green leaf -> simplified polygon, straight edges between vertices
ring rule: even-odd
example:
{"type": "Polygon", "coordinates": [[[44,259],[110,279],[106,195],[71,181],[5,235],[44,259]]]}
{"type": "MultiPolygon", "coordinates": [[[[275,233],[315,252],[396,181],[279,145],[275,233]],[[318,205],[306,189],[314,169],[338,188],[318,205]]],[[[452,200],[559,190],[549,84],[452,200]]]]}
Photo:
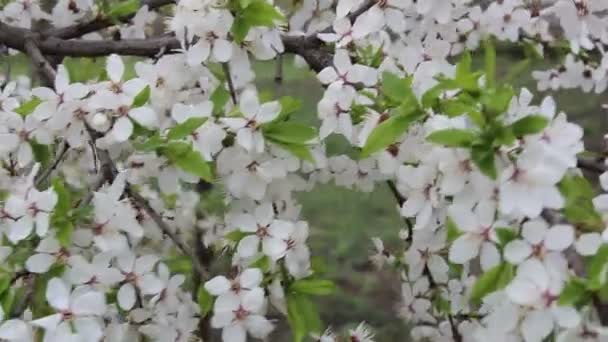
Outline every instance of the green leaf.
{"type": "Polygon", "coordinates": [[[40,144],[35,141],[29,141],[31,147],[33,155],[35,160],[40,163],[43,168],[45,168],[49,166],[51,162],[52,158],[51,147],[47,145],[40,144]]]}
{"type": "Polygon", "coordinates": [[[470,113],[479,112],[476,103],[470,103],[466,102],[461,99],[449,99],[451,100],[441,101],[441,111],[450,117],[456,117],[461,115],[470,113]]]}
{"type": "Polygon", "coordinates": [[[302,342],[311,332],[318,333],[321,331],[322,325],[318,311],[313,302],[305,295],[293,293],[289,293],[287,296],[287,302],[288,320],[293,334],[294,342],[302,342]]]}
{"type": "Polygon", "coordinates": [[[14,290],[16,289],[10,288],[10,289],[0,296],[1,306],[5,313],[9,313],[12,312],[12,309],[15,302],[16,296],[19,290],[23,290],[25,288],[23,287],[22,287],[18,290],[14,290]]]}
{"type": "Polygon", "coordinates": [[[336,287],[334,283],[329,280],[315,279],[300,279],[291,284],[289,290],[296,293],[314,295],[321,296],[330,295],[336,291],[336,287]]]}
{"type": "Polygon", "coordinates": [[[489,38],[484,41],[484,58],[485,66],[486,82],[486,86],[492,88],[496,86],[496,51],[492,40],[489,38]]]}
{"type": "Polygon", "coordinates": [[[507,110],[514,95],[513,89],[509,86],[500,86],[502,87],[488,89],[482,94],[481,101],[485,108],[488,113],[493,116],[497,116],[507,111],[507,110]]]}
{"type": "Polygon", "coordinates": [[[173,157],[171,156],[167,156],[172,162],[182,170],[197,176],[202,179],[210,183],[212,183],[214,180],[212,168],[208,162],[204,160],[200,153],[191,148],[184,154],[173,157]]]}
{"type": "Polygon", "coordinates": [[[11,283],[11,276],[8,274],[2,273],[4,274],[0,274],[0,295],[4,294],[10,287],[11,283]]]}
{"type": "Polygon", "coordinates": [[[381,123],[372,131],[367,140],[365,145],[362,150],[360,156],[362,159],[368,157],[374,153],[384,149],[393,143],[408,130],[409,126],[416,120],[420,118],[422,113],[420,111],[416,111],[409,115],[405,115],[401,114],[392,116],[388,119],[381,123]]]}
{"type": "Polygon", "coordinates": [[[445,85],[443,83],[439,83],[433,87],[423,94],[421,101],[422,107],[426,109],[429,108],[435,108],[440,102],[439,100],[442,94],[447,90],[445,85]]]}
{"type": "Polygon", "coordinates": [[[251,28],[257,26],[270,27],[274,26],[276,21],[284,21],[285,19],[281,13],[271,4],[263,0],[250,0],[247,7],[239,9],[236,14],[231,30],[234,40],[238,43],[242,43],[251,28]]]}
{"type": "Polygon", "coordinates": [[[467,52],[463,53],[459,61],[456,66],[455,78],[456,80],[463,79],[467,77],[471,74],[472,63],[472,59],[471,55],[469,51],[465,51],[467,52]]]}
{"type": "Polygon", "coordinates": [[[434,143],[443,145],[449,147],[469,147],[475,139],[476,135],[473,131],[460,129],[445,129],[436,131],[427,136],[427,140],[434,143]]]}
{"type": "Polygon", "coordinates": [[[462,231],[461,231],[450,217],[448,217],[446,222],[447,234],[447,242],[450,243],[454,242],[457,239],[463,234],[462,231]]]}
{"type": "Polygon", "coordinates": [[[263,255],[255,261],[248,266],[251,268],[258,268],[265,272],[269,271],[271,266],[271,262],[270,258],[266,255],[263,255]]]}
{"type": "Polygon", "coordinates": [[[119,2],[118,2],[111,6],[110,11],[106,14],[112,19],[116,20],[122,17],[125,17],[134,14],[139,10],[140,6],[140,0],[124,0],[119,2]]]}
{"type": "Polygon", "coordinates": [[[134,147],[138,150],[144,152],[149,152],[154,151],[162,147],[167,143],[163,137],[162,138],[158,132],[150,137],[143,137],[133,142],[134,147]],[[140,141],[143,140],[143,142],[140,141]]]}
{"type": "Polygon", "coordinates": [[[195,131],[206,122],[208,118],[204,117],[193,117],[180,124],[178,124],[169,130],[167,134],[167,138],[171,140],[179,140],[191,135],[195,131]]]}
{"type": "Polygon", "coordinates": [[[518,137],[522,137],[526,135],[536,134],[542,132],[549,122],[548,119],[543,116],[539,115],[529,115],[518,120],[514,122],[511,126],[513,133],[518,137]]]}
{"type": "Polygon", "coordinates": [[[587,291],[585,280],[575,277],[570,279],[561,292],[558,300],[558,304],[562,306],[574,306],[579,305],[589,297],[589,293],[587,291]]]}
{"type": "Polygon", "coordinates": [[[474,163],[484,174],[493,179],[496,179],[497,175],[497,171],[495,163],[495,155],[494,151],[491,146],[488,146],[484,144],[478,145],[473,145],[471,149],[471,157],[474,163]]]}
{"type": "Polygon", "coordinates": [[[211,295],[204,287],[205,286],[199,286],[197,297],[198,304],[200,309],[200,313],[201,317],[205,317],[211,310],[213,306],[214,302],[214,298],[211,295]]]}
{"type": "Polygon", "coordinates": [[[597,252],[590,261],[587,268],[588,276],[588,288],[592,290],[598,290],[602,287],[607,283],[608,275],[608,245],[604,244],[599,248],[597,252]]]}
{"type": "Polygon", "coordinates": [[[221,112],[226,104],[230,99],[230,94],[223,84],[220,84],[213,92],[210,97],[210,100],[213,104],[213,109],[216,114],[221,112]]]}
{"type": "Polygon", "coordinates": [[[250,5],[252,0],[239,0],[239,4],[241,8],[245,9],[250,5]]]}
{"type": "Polygon", "coordinates": [[[39,98],[35,97],[34,96],[31,100],[22,104],[14,110],[14,112],[19,114],[24,117],[32,113],[42,102],[39,98]]]}
{"type": "Polygon", "coordinates": [[[385,72],[383,75],[382,84],[382,90],[383,94],[389,98],[397,103],[402,103],[412,98],[416,98],[411,88],[412,79],[411,77],[405,78],[401,78],[389,72],[385,72]]]}
{"type": "Polygon", "coordinates": [[[277,122],[279,123],[274,123],[263,129],[264,137],[274,142],[290,144],[305,145],[318,137],[318,133],[315,127],[293,122],[277,122]]]}
{"type": "Polygon", "coordinates": [[[172,274],[191,274],[193,269],[192,266],[192,260],[186,256],[181,255],[164,260],[164,262],[167,266],[172,274]]]}
{"type": "Polygon", "coordinates": [[[505,77],[504,76],[504,81],[507,83],[512,83],[520,77],[524,72],[530,68],[531,64],[531,60],[527,58],[518,62],[514,65],[509,67],[509,71],[505,77]]]}
{"type": "Polygon", "coordinates": [[[595,196],[593,189],[591,185],[586,178],[580,176],[566,175],[559,184],[559,189],[566,202],[563,212],[568,221],[587,231],[602,231],[604,227],[603,221],[601,215],[596,211],[592,201],[595,196]]]}
{"type": "Polygon", "coordinates": [[[503,247],[507,245],[510,242],[516,239],[518,235],[516,231],[511,228],[502,227],[500,228],[496,228],[495,231],[496,233],[501,246],[503,247]]]}
{"type": "Polygon", "coordinates": [[[252,233],[245,232],[237,229],[238,230],[235,230],[231,231],[224,235],[224,239],[237,243],[239,242],[245,237],[252,234],[252,233]]]}
{"type": "Polygon", "coordinates": [[[279,99],[279,103],[281,104],[281,111],[280,116],[284,116],[288,114],[290,114],[298,110],[302,107],[302,100],[289,96],[284,96],[279,99]]]}
{"type": "Polygon", "coordinates": [[[314,164],[315,160],[311,152],[308,146],[299,144],[291,144],[273,140],[272,143],[285,150],[302,160],[308,161],[314,164]]]}
{"type": "Polygon", "coordinates": [[[145,88],[138,93],[134,99],[131,108],[135,108],[143,106],[149,101],[151,93],[151,90],[149,86],[146,86],[145,88]]]}
{"type": "Polygon", "coordinates": [[[470,297],[472,302],[477,304],[481,303],[484,297],[489,294],[502,289],[511,281],[514,276],[514,266],[507,263],[502,263],[481,274],[474,284],[470,297]]]}
{"type": "Polygon", "coordinates": [[[74,230],[74,226],[71,220],[72,219],[71,206],[71,196],[65,185],[61,179],[55,179],[52,183],[53,189],[57,196],[57,201],[51,219],[51,225],[57,229],[56,237],[62,247],[69,247],[72,242],[72,234],[74,230]]]}

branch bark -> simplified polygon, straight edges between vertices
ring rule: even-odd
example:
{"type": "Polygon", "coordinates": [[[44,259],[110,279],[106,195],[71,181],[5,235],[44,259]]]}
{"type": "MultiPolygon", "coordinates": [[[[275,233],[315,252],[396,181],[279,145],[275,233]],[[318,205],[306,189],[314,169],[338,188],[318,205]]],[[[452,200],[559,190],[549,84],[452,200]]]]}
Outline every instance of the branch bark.
{"type": "MultiPolygon", "coordinates": [[[[49,29],[43,32],[43,36],[50,37],[51,36],[63,39],[71,39],[81,37],[86,34],[104,29],[112,26],[116,24],[116,21],[102,15],[98,15],[97,17],[90,21],[61,28],[55,28],[49,29]]],[[[154,10],[167,5],[175,4],[175,0],[141,0],[141,6],[148,6],[149,10],[154,10]]],[[[135,16],[135,14],[131,14],[117,19],[118,22],[127,22],[135,16]]]]}
{"type": "MultiPolygon", "coordinates": [[[[10,48],[26,52],[26,38],[33,40],[42,54],[78,57],[96,57],[114,54],[149,57],[153,57],[161,53],[174,53],[182,48],[178,39],[172,35],[168,35],[145,39],[109,40],[76,40],[70,39],[108,27],[112,24],[107,19],[99,18],[89,22],[58,29],[52,29],[39,33],[26,29],[16,27],[0,22],[0,43],[10,48]]],[[[324,48],[324,43],[317,38],[317,33],[303,36],[283,35],[282,39],[286,53],[296,54],[304,58],[311,68],[317,72],[332,64],[333,55],[330,51],[324,48]]],[[[359,16],[367,11],[374,5],[376,1],[368,1],[357,10],[351,13],[348,17],[352,23],[359,16]]],[[[147,0],[148,5],[155,8],[173,3],[171,0],[147,0]]],[[[331,26],[319,32],[325,33],[334,31],[331,26]]],[[[127,16],[124,20],[129,20],[127,16]]]]}

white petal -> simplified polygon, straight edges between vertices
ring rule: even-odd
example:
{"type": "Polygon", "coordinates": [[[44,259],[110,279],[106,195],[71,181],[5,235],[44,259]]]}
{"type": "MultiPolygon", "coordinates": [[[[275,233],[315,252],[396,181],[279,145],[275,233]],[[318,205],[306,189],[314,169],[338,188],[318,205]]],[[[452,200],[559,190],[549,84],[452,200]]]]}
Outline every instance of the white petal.
{"type": "Polygon", "coordinates": [[[245,328],[242,323],[237,323],[224,327],[222,333],[222,340],[226,342],[246,342],[246,332],[245,328]]]}
{"type": "Polygon", "coordinates": [[[40,327],[48,331],[52,331],[56,329],[59,324],[62,320],[63,316],[61,313],[56,313],[58,314],[55,314],[38,319],[31,322],[32,325],[40,327]]]}
{"type": "Polygon", "coordinates": [[[550,334],[553,329],[553,322],[552,318],[548,312],[539,310],[537,311],[533,311],[528,314],[522,323],[521,327],[523,336],[526,342],[541,342],[550,334]]]}
{"type": "Polygon", "coordinates": [[[204,284],[204,288],[213,296],[218,296],[230,290],[231,286],[231,282],[227,278],[223,276],[217,276],[212,279],[208,281],[204,284]]]}
{"type": "Polygon", "coordinates": [[[145,127],[149,128],[153,128],[158,126],[158,118],[155,112],[152,108],[145,106],[136,108],[132,108],[129,112],[129,116],[138,123],[145,127]]]}
{"type": "Polygon", "coordinates": [[[518,264],[522,262],[529,257],[532,253],[532,249],[530,245],[526,242],[522,240],[516,240],[509,242],[505,248],[504,255],[507,261],[513,264],[518,264]]]}
{"type": "Polygon", "coordinates": [[[232,45],[229,41],[221,39],[219,39],[214,42],[213,53],[213,55],[216,61],[223,63],[229,61],[232,55],[232,45]]]}
{"type": "Polygon", "coordinates": [[[104,314],[106,309],[106,305],[105,296],[103,293],[95,291],[90,291],[79,295],[74,298],[71,305],[71,309],[75,314],[80,315],[95,315],[99,316],[104,314]]]}
{"type": "Polygon", "coordinates": [[[136,300],[136,293],[134,288],[132,284],[127,283],[122,286],[119,290],[117,296],[119,306],[124,310],[128,311],[132,309],[135,304],[136,300]]]}
{"type": "Polygon", "coordinates": [[[269,322],[266,318],[260,315],[249,315],[245,321],[245,324],[250,334],[255,338],[262,339],[266,338],[269,333],[274,329],[273,324],[269,322]]]}
{"type": "Polygon", "coordinates": [[[449,258],[451,262],[458,264],[464,264],[478,255],[481,242],[480,238],[476,236],[468,234],[464,234],[454,241],[449,250],[449,258]]]}
{"type": "Polygon", "coordinates": [[[240,257],[245,259],[250,258],[256,254],[258,250],[260,243],[260,239],[255,235],[250,235],[244,237],[239,244],[236,250],[237,253],[240,257]]]}
{"type": "Polygon", "coordinates": [[[26,269],[33,273],[44,273],[48,271],[51,266],[55,261],[55,258],[49,254],[40,253],[42,254],[36,254],[30,257],[26,262],[26,269]]]}
{"type": "Polygon", "coordinates": [[[603,241],[601,235],[598,233],[590,233],[586,234],[582,234],[579,238],[575,245],[576,251],[580,254],[584,256],[590,256],[595,255],[597,251],[601,245],[603,241]]]}
{"type": "Polygon", "coordinates": [[[242,287],[247,288],[253,288],[259,286],[263,278],[263,275],[260,269],[256,268],[250,268],[243,271],[239,277],[239,280],[242,287]]]}
{"type": "Polygon", "coordinates": [[[544,244],[547,249],[555,251],[561,251],[566,249],[573,243],[574,239],[574,230],[572,226],[568,225],[556,225],[549,230],[545,239],[544,244]]]}
{"type": "Polygon", "coordinates": [[[115,83],[120,82],[124,73],[124,65],[122,60],[120,56],[113,54],[107,58],[106,72],[109,78],[115,83]]]}
{"type": "Polygon", "coordinates": [[[131,135],[133,131],[133,124],[129,118],[124,116],[118,119],[115,123],[112,129],[112,134],[116,141],[121,142],[127,141],[131,135]]]}
{"type": "Polygon", "coordinates": [[[58,278],[53,278],[48,282],[46,292],[46,296],[47,300],[52,307],[58,310],[69,310],[69,301],[70,291],[64,282],[58,278]]]}
{"type": "Polygon", "coordinates": [[[28,327],[26,323],[20,320],[16,319],[12,319],[5,322],[0,326],[0,339],[4,339],[10,341],[24,341],[30,336],[30,332],[28,327]]]}

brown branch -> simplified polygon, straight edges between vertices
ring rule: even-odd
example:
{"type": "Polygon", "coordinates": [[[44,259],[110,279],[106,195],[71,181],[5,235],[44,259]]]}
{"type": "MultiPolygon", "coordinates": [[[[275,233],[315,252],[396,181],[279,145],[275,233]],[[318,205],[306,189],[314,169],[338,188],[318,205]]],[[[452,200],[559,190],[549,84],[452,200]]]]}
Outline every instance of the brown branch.
{"type": "Polygon", "coordinates": [[[597,173],[603,173],[607,171],[608,171],[608,166],[601,160],[593,160],[582,158],[578,158],[577,164],[577,168],[578,167],[585,170],[597,173]]]}
{"type": "MultiPolygon", "coordinates": [[[[30,30],[16,27],[0,22],[0,43],[20,51],[26,51],[26,38],[32,38],[43,55],[54,55],[78,57],[96,57],[114,54],[149,57],[154,57],[161,52],[174,53],[181,48],[179,40],[172,35],[167,35],[159,37],[145,39],[109,40],[71,40],[66,38],[77,37],[82,34],[103,28],[100,22],[96,24],[91,23],[79,25],[61,29],[52,29],[41,33],[37,33],[30,30]]],[[[302,56],[312,69],[317,72],[332,64],[333,54],[324,48],[324,43],[318,39],[316,33],[306,36],[297,36],[283,35],[282,39],[286,52],[302,56]]],[[[356,18],[374,5],[375,1],[368,1],[359,9],[348,16],[350,20],[354,22],[356,18]]],[[[171,3],[166,0],[150,0],[159,5],[171,3]]],[[[332,32],[334,28],[328,27],[320,32],[332,32]]]]}
{"type": "Polygon", "coordinates": [[[43,77],[47,85],[52,86],[56,77],[56,73],[53,67],[42,53],[38,46],[34,37],[29,37],[25,37],[23,48],[25,52],[29,55],[33,63],[43,77]]]}
{"type": "Polygon", "coordinates": [[[233,105],[237,105],[238,101],[237,100],[236,90],[233,82],[229,64],[227,63],[222,63],[222,67],[226,80],[231,98],[233,105]]]}
{"type": "MultiPolygon", "coordinates": [[[[127,22],[135,16],[135,13],[132,14],[115,19],[117,20],[101,15],[99,15],[91,21],[80,23],[65,27],[49,29],[43,32],[43,36],[48,37],[54,37],[64,39],[71,39],[81,37],[86,34],[104,29],[115,25],[117,22],[122,23],[127,22]]],[[[175,0],[141,0],[141,7],[148,5],[149,10],[154,10],[167,5],[175,4],[175,0]]]]}
{"type": "Polygon", "coordinates": [[[60,149],[52,163],[36,177],[35,183],[35,187],[39,187],[49,178],[52,173],[59,165],[65,158],[70,147],[69,148],[69,143],[65,142],[61,145],[60,149]]]}

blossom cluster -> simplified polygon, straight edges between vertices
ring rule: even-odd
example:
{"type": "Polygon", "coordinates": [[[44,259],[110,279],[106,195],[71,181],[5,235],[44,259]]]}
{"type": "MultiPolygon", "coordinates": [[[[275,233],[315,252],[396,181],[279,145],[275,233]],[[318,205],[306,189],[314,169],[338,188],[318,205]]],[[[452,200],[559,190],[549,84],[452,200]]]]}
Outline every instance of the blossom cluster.
{"type": "MultiPolygon", "coordinates": [[[[165,20],[165,37],[174,38],[180,47],[134,61],[109,53],[99,74],[79,80],[67,61],[59,63],[45,86],[23,77],[11,82],[6,74],[0,86],[0,256],[0,341],[129,341],[143,338],[155,341],[186,341],[207,336],[206,328],[221,329],[223,342],[269,339],[279,316],[289,321],[295,340],[374,342],[374,334],[365,322],[341,334],[322,326],[312,298],[332,293],[337,287],[314,267],[308,241],[311,228],[301,216],[296,194],[327,182],[365,193],[390,185],[405,225],[394,229],[400,250],[388,250],[379,238],[372,239],[376,252],[370,259],[377,267],[389,267],[401,276],[402,302],[395,314],[412,324],[412,339],[439,341],[598,341],[608,338],[599,304],[606,298],[608,257],[608,195],[596,193],[579,168],[584,131],[559,111],[551,95],[536,99],[528,89],[515,90],[497,77],[496,56],[503,48],[527,50],[528,59],[555,52],[563,58],[554,69],[532,72],[540,91],[573,88],[603,93],[607,86],[608,2],[601,0],[499,0],[479,3],[471,0],[336,0],[304,0],[288,12],[267,0],[178,0],[165,20]],[[297,121],[298,99],[269,95],[256,86],[255,61],[282,60],[284,54],[294,52],[294,39],[324,57],[301,50],[294,63],[311,67],[324,90],[317,106],[318,127],[297,121]],[[209,184],[225,191],[223,217],[209,217],[199,188],[209,184]],[[351,145],[348,154],[327,153],[326,139],[337,134],[351,145]],[[476,70],[471,51],[484,51],[484,70],[476,70]],[[224,265],[211,268],[214,257],[225,259],[224,265]]],[[[81,38],[94,42],[108,37],[140,44],[157,39],[150,27],[161,14],[132,0],[106,7],[91,0],[61,0],[48,12],[35,0],[14,0],[0,10],[0,23],[27,31],[42,21],[60,29],[105,18],[113,24],[81,38]]],[[[608,171],[598,177],[602,191],[608,192],[608,171]]]]}

